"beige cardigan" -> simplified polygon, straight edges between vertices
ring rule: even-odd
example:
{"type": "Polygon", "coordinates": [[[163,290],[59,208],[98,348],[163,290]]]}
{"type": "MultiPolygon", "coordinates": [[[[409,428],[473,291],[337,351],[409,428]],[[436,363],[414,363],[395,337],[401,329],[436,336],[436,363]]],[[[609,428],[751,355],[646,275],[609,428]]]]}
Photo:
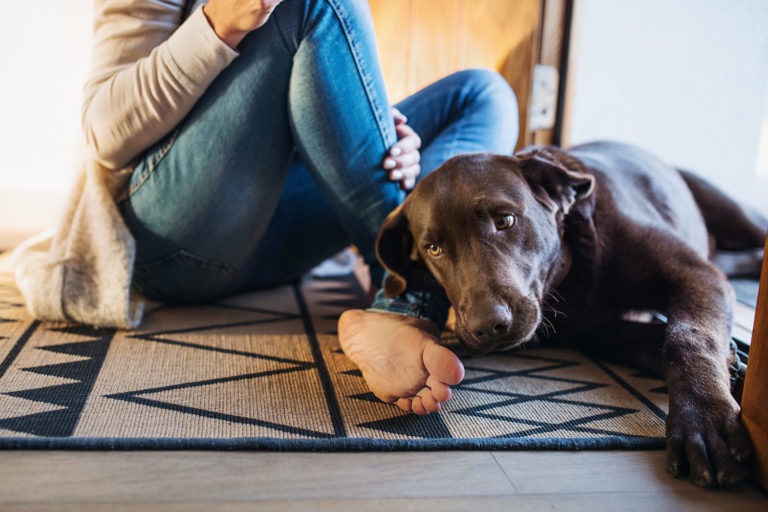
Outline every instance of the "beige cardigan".
{"type": "Polygon", "coordinates": [[[222,70],[238,55],[217,37],[200,7],[204,0],[96,0],[94,43],[91,72],[84,88],[83,121],[85,144],[78,175],[60,222],[51,236],[32,239],[19,246],[11,256],[17,284],[25,299],[29,312],[37,319],[64,320],[96,326],[130,329],[139,325],[144,311],[144,300],[130,288],[135,251],[135,242],[116,207],[116,201],[125,194],[134,159],[146,148],[159,140],[179,123],[222,70]]]}

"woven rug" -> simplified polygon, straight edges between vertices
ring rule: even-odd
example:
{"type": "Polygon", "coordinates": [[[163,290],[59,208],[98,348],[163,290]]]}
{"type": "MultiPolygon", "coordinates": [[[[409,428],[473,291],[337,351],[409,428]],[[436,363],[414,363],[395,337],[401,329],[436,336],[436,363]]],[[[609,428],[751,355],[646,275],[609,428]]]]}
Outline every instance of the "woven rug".
{"type": "Polygon", "coordinates": [[[159,309],[148,316],[139,331],[128,332],[35,321],[28,316],[9,275],[0,275],[0,448],[161,449],[252,449],[309,450],[405,449],[662,448],[667,399],[663,383],[633,370],[596,361],[564,348],[546,348],[474,358],[462,355],[467,376],[440,413],[418,418],[377,400],[368,390],[358,369],[340,350],[336,333],[336,318],[346,308],[364,306],[364,293],[354,273],[342,277],[310,278],[301,284],[237,297],[206,306],[159,309]]]}

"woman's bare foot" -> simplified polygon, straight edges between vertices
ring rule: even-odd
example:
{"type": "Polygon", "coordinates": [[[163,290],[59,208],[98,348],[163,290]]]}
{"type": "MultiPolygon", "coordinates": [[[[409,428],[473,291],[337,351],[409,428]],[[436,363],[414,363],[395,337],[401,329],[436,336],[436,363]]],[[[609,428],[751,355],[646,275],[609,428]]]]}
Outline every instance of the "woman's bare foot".
{"type": "Polygon", "coordinates": [[[432,324],[428,321],[402,315],[359,310],[344,311],[339,320],[338,330],[341,347],[349,358],[358,365],[369,388],[381,400],[388,403],[396,402],[398,406],[405,411],[423,415],[440,410],[441,404],[451,397],[450,386],[460,383],[464,376],[464,367],[456,355],[448,349],[438,344],[432,324]]]}

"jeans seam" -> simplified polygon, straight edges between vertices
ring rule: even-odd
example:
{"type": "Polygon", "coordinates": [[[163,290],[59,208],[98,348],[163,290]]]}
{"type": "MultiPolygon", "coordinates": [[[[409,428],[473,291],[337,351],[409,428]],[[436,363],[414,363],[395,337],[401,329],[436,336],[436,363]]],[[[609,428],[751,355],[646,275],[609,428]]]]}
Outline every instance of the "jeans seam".
{"type": "Polygon", "coordinates": [[[178,249],[162,257],[143,263],[137,263],[137,267],[144,271],[148,271],[173,260],[181,260],[185,259],[202,269],[204,269],[222,272],[232,278],[237,277],[238,273],[237,269],[229,263],[225,262],[208,260],[197,255],[193,252],[185,249],[178,249]]]}
{"type": "MultiPolygon", "coordinates": [[[[180,300],[185,296],[186,292],[180,291],[177,285],[180,281],[178,277],[171,277],[170,286],[164,285],[157,286],[156,272],[162,272],[165,265],[184,265],[189,269],[193,268],[205,273],[216,273],[225,280],[218,279],[217,283],[225,283],[228,278],[232,282],[237,276],[237,271],[230,263],[206,260],[189,251],[182,249],[178,249],[168,254],[145,263],[136,263],[133,280],[140,290],[148,296],[157,300],[174,302],[180,300]]],[[[199,289],[201,283],[197,283],[196,291],[205,290],[208,295],[206,301],[213,297],[218,297],[229,288],[212,290],[206,285],[199,289]]],[[[199,297],[191,299],[194,303],[199,297]]]]}
{"type": "MultiPolygon", "coordinates": [[[[273,15],[267,23],[274,25],[274,29],[286,51],[291,58],[295,57],[296,52],[289,43],[280,25],[280,17],[273,15]]],[[[305,6],[304,18],[302,22],[301,32],[303,33],[306,22],[306,13],[307,7],[305,6]]]]}
{"type": "Polygon", "coordinates": [[[180,130],[177,128],[172,133],[165,144],[148,159],[147,168],[140,176],[136,183],[131,184],[128,195],[131,196],[142,186],[154,171],[157,166],[170,150],[174,143],[180,130]]]}
{"type": "Polygon", "coordinates": [[[371,79],[367,69],[363,64],[359,51],[356,40],[352,37],[353,31],[346,17],[339,6],[337,0],[327,0],[343,28],[344,37],[351,51],[355,65],[361,80],[364,89],[378,126],[380,136],[385,147],[390,147],[391,143],[385,139],[388,132],[381,110],[372,93],[371,88],[371,79]]]}

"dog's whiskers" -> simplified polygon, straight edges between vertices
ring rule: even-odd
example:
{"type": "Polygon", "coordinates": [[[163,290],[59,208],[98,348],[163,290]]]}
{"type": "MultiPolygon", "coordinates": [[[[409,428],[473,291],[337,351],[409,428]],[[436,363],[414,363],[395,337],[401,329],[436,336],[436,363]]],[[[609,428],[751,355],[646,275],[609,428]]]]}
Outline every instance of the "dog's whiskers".
{"type": "Polygon", "coordinates": [[[556,302],[559,303],[563,298],[562,294],[557,290],[556,289],[552,289],[548,291],[547,291],[545,295],[547,297],[549,297],[556,302]]]}
{"type": "Polygon", "coordinates": [[[558,309],[545,301],[543,301],[541,307],[542,311],[545,312],[552,313],[554,318],[557,318],[558,314],[566,318],[568,317],[563,311],[558,309]]]}
{"type": "Polygon", "coordinates": [[[518,348],[527,348],[534,347],[540,345],[541,340],[540,340],[538,335],[538,331],[536,331],[530,338],[521,344],[518,348]]]}
{"type": "Polygon", "coordinates": [[[548,337],[556,333],[556,329],[553,323],[546,317],[543,316],[536,333],[537,335],[539,330],[543,330],[545,335],[548,337]]]}

